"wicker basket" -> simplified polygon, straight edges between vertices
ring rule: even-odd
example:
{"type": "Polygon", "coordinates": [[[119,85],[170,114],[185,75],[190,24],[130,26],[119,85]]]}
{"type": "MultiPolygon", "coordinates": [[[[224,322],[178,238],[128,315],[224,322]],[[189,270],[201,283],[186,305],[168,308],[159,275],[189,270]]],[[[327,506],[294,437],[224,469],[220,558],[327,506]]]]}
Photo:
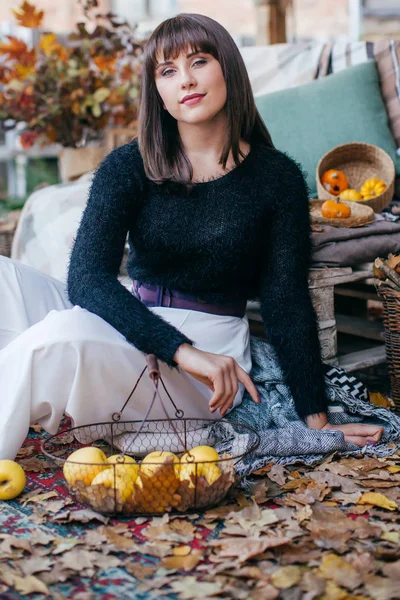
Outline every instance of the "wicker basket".
{"type": "Polygon", "coordinates": [[[395,411],[400,414],[400,293],[395,290],[387,284],[381,283],[377,289],[377,293],[383,303],[384,329],[385,345],[389,371],[391,390],[391,397],[395,405],[395,411]]]}
{"type": "Polygon", "coordinates": [[[395,169],[393,161],[389,155],[382,149],[374,145],[358,142],[354,142],[335,147],[323,156],[317,165],[316,176],[318,195],[319,199],[330,199],[335,197],[328,192],[322,184],[320,179],[324,172],[330,169],[337,169],[343,171],[347,177],[349,182],[349,187],[359,189],[365,180],[376,177],[384,181],[387,186],[386,190],[382,194],[371,199],[358,201],[358,203],[372,207],[375,212],[381,212],[391,201],[394,195],[395,177],[395,169]]]}

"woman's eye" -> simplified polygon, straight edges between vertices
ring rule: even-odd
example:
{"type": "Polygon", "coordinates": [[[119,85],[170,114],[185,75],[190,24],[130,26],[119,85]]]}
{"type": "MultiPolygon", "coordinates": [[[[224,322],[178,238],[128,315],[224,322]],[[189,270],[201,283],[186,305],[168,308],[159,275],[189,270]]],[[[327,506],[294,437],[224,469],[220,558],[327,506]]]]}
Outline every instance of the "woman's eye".
{"type": "MultiPolygon", "coordinates": [[[[198,64],[203,64],[207,62],[205,59],[198,59],[193,63],[193,67],[194,66],[198,64]]],[[[163,77],[167,75],[171,72],[172,72],[172,69],[168,68],[170,69],[165,69],[161,74],[163,77]]]]}

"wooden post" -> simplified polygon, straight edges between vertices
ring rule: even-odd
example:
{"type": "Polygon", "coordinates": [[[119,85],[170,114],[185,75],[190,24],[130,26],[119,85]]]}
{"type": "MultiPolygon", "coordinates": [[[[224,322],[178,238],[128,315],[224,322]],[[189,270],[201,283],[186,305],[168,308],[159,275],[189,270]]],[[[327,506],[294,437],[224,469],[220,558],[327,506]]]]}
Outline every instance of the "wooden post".
{"type": "Polygon", "coordinates": [[[279,43],[284,43],[287,41],[286,34],[286,13],[290,0],[253,0],[256,7],[257,31],[257,45],[265,45],[279,43]]]}

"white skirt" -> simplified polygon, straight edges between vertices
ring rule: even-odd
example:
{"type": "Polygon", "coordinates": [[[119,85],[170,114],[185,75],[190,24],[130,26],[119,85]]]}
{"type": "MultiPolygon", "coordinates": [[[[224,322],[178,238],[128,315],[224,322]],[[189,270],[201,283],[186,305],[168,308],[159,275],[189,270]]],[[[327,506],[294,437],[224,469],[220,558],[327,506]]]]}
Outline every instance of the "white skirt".
{"type": "MultiPolygon", "coordinates": [[[[74,427],[111,420],[114,413],[120,411],[146,364],[145,356],[120,333],[100,317],[68,301],[63,283],[19,262],[0,256],[0,459],[14,459],[28,433],[30,424],[38,423],[50,434],[56,433],[64,413],[71,417],[74,427]]],[[[194,341],[198,349],[233,357],[248,374],[251,369],[250,340],[248,319],[166,307],[150,308],[194,341]]],[[[178,409],[184,410],[184,417],[214,419],[221,418],[220,411],[209,412],[209,402],[213,394],[209,388],[181,369],[171,369],[160,360],[160,372],[167,389],[178,409]]],[[[146,371],[121,416],[121,420],[143,420],[153,397],[154,385],[146,371]]],[[[160,401],[157,397],[148,419],[165,419],[166,415],[160,401]]],[[[169,417],[175,418],[175,409],[160,385],[162,398],[169,417]]],[[[234,401],[234,407],[241,402],[244,390],[243,384],[239,383],[239,390],[234,401]]]]}

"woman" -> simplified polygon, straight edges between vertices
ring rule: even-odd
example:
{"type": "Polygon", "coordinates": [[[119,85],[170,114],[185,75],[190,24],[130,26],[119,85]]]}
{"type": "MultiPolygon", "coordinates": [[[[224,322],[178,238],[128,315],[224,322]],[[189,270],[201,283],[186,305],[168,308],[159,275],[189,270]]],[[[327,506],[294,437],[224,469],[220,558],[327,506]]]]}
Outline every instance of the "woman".
{"type": "MultiPolygon", "coordinates": [[[[39,421],[48,432],[56,432],[64,410],[77,425],[108,420],[122,406],[144,365],[144,354],[153,353],[159,358],[162,374],[176,405],[188,416],[220,418],[241,401],[245,387],[255,402],[259,401],[257,390],[249,376],[251,365],[248,322],[245,313],[246,300],[260,296],[262,316],[269,341],[273,344],[300,417],[312,428],[342,430],[347,441],[362,445],[380,440],[382,427],[371,425],[329,425],[326,413],[327,400],[315,316],[306,282],[310,258],[308,195],[303,175],[295,161],[276,149],[256,109],[249,81],[240,53],[227,31],[211,18],[193,14],[181,14],[158,25],[145,47],[138,139],[110,153],[96,172],[71,256],[68,280],[69,304],[59,283],[9,260],[0,261],[3,275],[2,302],[9,323],[12,315],[15,325],[3,327],[4,347],[0,354],[1,401],[0,412],[0,458],[14,458],[32,422],[39,421]],[[134,283],[132,291],[122,287],[117,278],[127,233],[131,249],[127,270],[134,283]]],[[[150,400],[151,382],[145,377],[140,393],[125,407],[123,419],[136,419],[144,417],[150,400]]],[[[161,406],[156,405],[149,418],[165,417],[161,406]]]]}

